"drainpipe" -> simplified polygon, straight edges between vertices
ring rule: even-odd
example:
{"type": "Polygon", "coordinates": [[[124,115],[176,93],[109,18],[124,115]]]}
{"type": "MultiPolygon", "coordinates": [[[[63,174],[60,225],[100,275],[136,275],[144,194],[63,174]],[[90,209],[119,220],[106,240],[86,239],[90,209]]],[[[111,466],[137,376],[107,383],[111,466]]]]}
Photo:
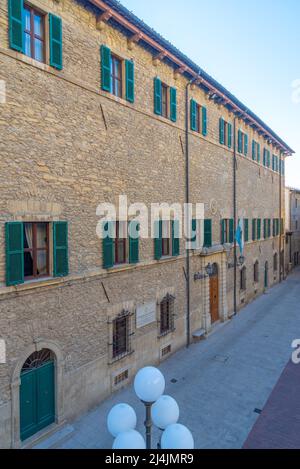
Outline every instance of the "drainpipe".
{"type": "MultiPolygon", "coordinates": [[[[190,199],[189,164],[189,87],[199,78],[195,78],[188,82],[186,86],[186,90],[185,129],[185,145],[186,143],[185,160],[185,203],[189,204],[190,199]]],[[[190,255],[189,250],[186,249],[186,274],[185,272],[186,280],[186,320],[187,338],[187,342],[186,346],[189,347],[191,338],[190,337],[190,255]]]]}
{"type": "Polygon", "coordinates": [[[236,233],[237,211],[237,200],[236,193],[237,195],[236,178],[237,161],[236,150],[236,115],[234,118],[234,123],[233,127],[234,131],[233,142],[234,155],[233,160],[233,199],[234,221],[234,231],[235,229],[234,236],[234,315],[238,314],[237,313],[237,245],[235,233],[236,233]]]}
{"type": "Polygon", "coordinates": [[[282,195],[282,171],[281,154],[280,157],[279,178],[279,224],[280,230],[279,243],[279,263],[280,267],[279,278],[279,283],[283,282],[282,281],[282,268],[284,272],[284,258],[282,259],[281,249],[282,243],[282,235],[281,231],[282,221],[281,223],[282,215],[282,203],[281,199],[282,195]]]}

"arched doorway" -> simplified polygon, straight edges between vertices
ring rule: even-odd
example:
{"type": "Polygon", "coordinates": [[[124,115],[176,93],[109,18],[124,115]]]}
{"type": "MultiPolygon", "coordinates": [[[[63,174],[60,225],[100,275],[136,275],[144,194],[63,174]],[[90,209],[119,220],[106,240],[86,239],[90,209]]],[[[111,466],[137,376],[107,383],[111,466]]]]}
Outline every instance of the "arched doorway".
{"type": "Polygon", "coordinates": [[[219,321],[220,317],[219,316],[219,283],[218,266],[215,262],[212,267],[212,273],[210,276],[210,306],[211,322],[214,323],[218,321],[219,321]]]}
{"type": "Polygon", "coordinates": [[[269,284],[269,280],[268,269],[269,271],[268,261],[266,261],[265,266],[265,275],[264,282],[264,286],[267,290],[269,284]]]}
{"type": "Polygon", "coordinates": [[[54,354],[48,349],[42,349],[31,354],[24,363],[21,371],[20,402],[20,439],[23,441],[55,421],[55,390],[54,367],[54,354]]]}

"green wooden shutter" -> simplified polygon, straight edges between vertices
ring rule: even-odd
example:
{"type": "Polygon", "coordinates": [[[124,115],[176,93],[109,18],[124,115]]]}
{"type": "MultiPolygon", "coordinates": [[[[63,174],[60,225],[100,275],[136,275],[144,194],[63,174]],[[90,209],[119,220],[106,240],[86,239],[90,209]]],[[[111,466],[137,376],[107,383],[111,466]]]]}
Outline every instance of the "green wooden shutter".
{"type": "Polygon", "coordinates": [[[260,144],[257,144],[257,162],[260,163],[261,157],[261,149],[260,144]]]}
{"type": "Polygon", "coordinates": [[[270,165],[270,151],[267,151],[267,166],[269,169],[270,165]]]}
{"type": "Polygon", "coordinates": [[[247,156],[248,154],[248,135],[246,134],[244,134],[244,155],[247,156]]]}
{"type": "Polygon", "coordinates": [[[24,53],[24,49],[23,28],[24,30],[23,21],[23,0],[9,0],[8,3],[9,30],[9,44],[11,48],[20,52],[24,53]]]}
{"type": "Polygon", "coordinates": [[[238,132],[238,152],[241,153],[243,152],[242,143],[242,133],[240,129],[238,132]]]}
{"type": "Polygon", "coordinates": [[[191,99],[190,102],[190,126],[192,131],[197,131],[196,121],[197,117],[197,104],[195,100],[191,99]]]}
{"type": "Polygon", "coordinates": [[[249,240],[249,221],[248,219],[244,219],[244,242],[248,242],[249,240]]]}
{"type": "Polygon", "coordinates": [[[207,109],[206,107],[202,107],[202,134],[203,136],[207,136],[207,109]]]}
{"type": "Polygon", "coordinates": [[[271,219],[268,219],[268,237],[272,236],[271,235],[271,219]]]}
{"type": "Polygon", "coordinates": [[[197,221],[196,219],[192,219],[192,233],[194,233],[191,238],[190,241],[190,243],[192,243],[191,249],[197,249],[197,221]]]}
{"type": "Polygon", "coordinates": [[[232,124],[228,123],[228,148],[231,148],[232,146],[232,124]]]}
{"type": "Polygon", "coordinates": [[[219,138],[220,144],[224,144],[225,142],[225,122],[223,118],[220,118],[219,121],[219,138]]]}
{"type": "Polygon", "coordinates": [[[23,248],[24,250],[23,237],[23,222],[7,222],[5,225],[6,254],[6,284],[7,286],[20,284],[24,282],[24,255],[23,248]]]}
{"type": "Polygon", "coordinates": [[[204,247],[208,247],[208,248],[212,246],[212,220],[210,219],[205,219],[204,222],[204,247]]]}
{"type": "Polygon", "coordinates": [[[261,238],[261,219],[257,219],[257,239],[260,240],[261,238]]]}
{"type": "Polygon", "coordinates": [[[59,70],[63,69],[62,48],[62,22],[61,18],[50,13],[49,14],[49,40],[50,60],[49,65],[59,70]]]}
{"type": "Polygon", "coordinates": [[[256,143],[253,139],[252,144],[252,158],[254,162],[256,160],[256,156],[255,152],[256,148],[256,143]]]}
{"type": "Polygon", "coordinates": [[[171,121],[176,122],[177,118],[177,92],[176,88],[172,88],[171,86],[170,91],[170,117],[171,121]]]}
{"type": "Polygon", "coordinates": [[[126,100],[129,102],[134,103],[134,64],[132,60],[126,60],[125,65],[126,63],[126,100]]]}
{"type": "Polygon", "coordinates": [[[230,219],[229,222],[229,243],[233,243],[234,241],[234,219],[230,219]]]}
{"type": "Polygon", "coordinates": [[[253,219],[252,222],[252,240],[255,241],[256,239],[256,219],[253,219]]]}
{"type": "Polygon", "coordinates": [[[140,224],[136,221],[135,220],[130,222],[129,229],[129,263],[132,264],[137,264],[139,261],[139,236],[137,237],[136,235],[140,228],[140,224]]]}
{"type": "Polygon", "coordinates": [[[172,237],[172,255],[175,256],[179,256],[180,252],[180,241],[179,234],[180,236],[179,229],[179,220],[173,220],[171,221],[172,237]]]}
{"type": "Polygon", "coordinates": [[[68,266],[68,223],[64,221],[60,221],[56,222],[53,222],[53,273],[54,277],[58,277],[67,276],[69,271],[68,266]]]}
{"type": "Polygon", "coordinates": [[[101,86],[102,90],[106,91],[111,92],[111,51],[107,46],[103,45],[102,45],[100,49],[101,61],[101,86]]]}
{"type": "Polygon", "coordinates": [[[267,237],[267,219],[264,219],[264,231],[263,229],[264,233],[264,239],[268,238],[267,237]]]}
{"type": "Polygon", "coordinates": [[[264,147],[263,154],[263,165],[266,166],[266,150],[264,147]]]}
{"type": "Polygon", "coordinates": [[[221,221],[221,244],[224,244],[226,240],[226,221],[227,220],[223,219],[221,221]]]}
{"type": "Polygon", "coordinates": [[[162,220],[158,220],[154,222],[154,230],[155,234],[154,243],[154,256],[156,260],[160,260],[162,256],[162,220]]]}
{"type": "Polygon", "coordinates": [[[103,251],[102,255],[103,257],[103,267],[104,269],[108,269],[114,266],[114,252],[115,242],[113,234],[114,232],[114,222],[106,222],[103,227],[104,232],[107,233],[107,236],[103,237],[103,241],[102,245],[103,251]]]}
{"type": "Polygon", "coordinates": [[[158,115],[161,115],[162,113],[162,91],[161,80],[157,77],[155,78],[154,79],[154,113],[158,115]]]}

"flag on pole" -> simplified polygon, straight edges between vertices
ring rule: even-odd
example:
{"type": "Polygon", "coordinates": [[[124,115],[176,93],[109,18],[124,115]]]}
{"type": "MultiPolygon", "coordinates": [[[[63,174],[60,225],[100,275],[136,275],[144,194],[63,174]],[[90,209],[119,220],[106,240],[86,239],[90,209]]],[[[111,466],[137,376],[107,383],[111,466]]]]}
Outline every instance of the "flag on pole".
{"type": "Polygon", "coordinates": [[[236,234],[235,237],[237,242],[239,246],[241,255],[243,255],[244,249],[244,236],[243,225],[243,221],[244,220],[240,219],[236,230],[236,234]]]}

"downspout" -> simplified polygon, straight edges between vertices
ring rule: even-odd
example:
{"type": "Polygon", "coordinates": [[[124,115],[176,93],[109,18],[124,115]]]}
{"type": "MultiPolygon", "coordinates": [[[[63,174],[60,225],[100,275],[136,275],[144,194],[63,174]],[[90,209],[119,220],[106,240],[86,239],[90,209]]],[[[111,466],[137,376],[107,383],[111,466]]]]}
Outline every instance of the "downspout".
{"type": "Polygon", "coordinates": [[[279,283],[283,282],[282,281],[282,269],[284,272],[284,257],[282,258],[281,250],[282,242],[282,231],[281,233],[282,227],[282,203],[281,199],[282,193],[282,165],[281,154],[280,157],[279,178],[279,228],[280,232],[279,241],[279,263],[280,267],[279,278],[279,283]]]}
{"type": "Polygon", "coordinates": [[[235,229],[234,236],[234,315],[238,314],[237,313],[237,245],[235,233],[236,233],[237,211],[237,202],[236,193],[237,195],[236,178],[237,161],[236,152],[236,115],[234,118],[234,128],[233,147],[234,151],[233,164],[233,200],[234,222],[234,231],[235,229]]]}
{"type": "MultiPolygon", "coordinates": [[[[185,158],[185,203],[189,204],[190,199],[189,164],[189,87],[199,78],[195,78],[187,83],[186,88],[185,124],[185,141],[186,145],[185,158]]],[[[190,337],[190,254],[188,249],[186,249],[186,270],[185,274],[186,278],[186,322],[187,338],[187,342],[186,346],[189,347],[191,338],[190,337]]]]}

